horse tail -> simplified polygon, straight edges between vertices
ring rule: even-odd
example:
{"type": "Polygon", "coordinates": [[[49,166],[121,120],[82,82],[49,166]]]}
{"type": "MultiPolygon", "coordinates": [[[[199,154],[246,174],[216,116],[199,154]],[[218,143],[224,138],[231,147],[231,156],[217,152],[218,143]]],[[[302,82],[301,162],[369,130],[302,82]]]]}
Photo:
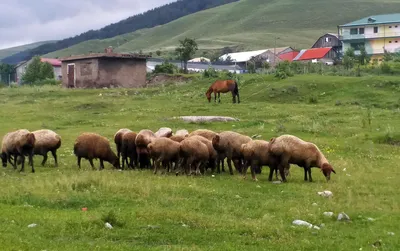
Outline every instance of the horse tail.
{"type": "Polygon", "coordinates": [[[236,81],[234,81],[235,86],[234,88],[234,92],[237,96],[239,93],[238,85],[236,81]]]}

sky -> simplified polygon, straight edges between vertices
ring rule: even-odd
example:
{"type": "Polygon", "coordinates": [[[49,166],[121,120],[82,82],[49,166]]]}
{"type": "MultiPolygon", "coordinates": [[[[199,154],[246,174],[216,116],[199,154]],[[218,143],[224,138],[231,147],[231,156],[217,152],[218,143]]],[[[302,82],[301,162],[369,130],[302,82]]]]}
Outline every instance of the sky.
{"type": "Polygon", "coordinates": [[[131,16],[168,3],[176,1],[177,0],[69,0],[65,1],[59,0],[0,0],[0,49],[36,42],[50,40],[57,40],[80,34],[91,29],[99,29],[109,24],[114,23],[131,16]]]}

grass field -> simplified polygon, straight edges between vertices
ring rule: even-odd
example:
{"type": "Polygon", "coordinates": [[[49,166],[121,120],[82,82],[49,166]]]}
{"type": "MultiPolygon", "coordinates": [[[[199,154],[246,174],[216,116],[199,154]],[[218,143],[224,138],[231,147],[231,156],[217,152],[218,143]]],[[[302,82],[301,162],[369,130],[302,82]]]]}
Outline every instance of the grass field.
{"type": "Polygon", "coordinates": [[[373,250],[372,244],[380,240],[380,250],[399,250],[400,190],[399,176],[400,146],[400,80],[396,77],[371,77],[353,78],[310,75],[300,76],[278,81],[269,76],[247,75],[240,82],[241,104],[233,105],[228,95],[223,95],[221,104],[208,103],[204,94],[211,80],[199,79],[187,84],[175,83],[152,89],[68,90],[57,87],[0,88],[1,120],[0,135],[21,128],[32,130],[46,128],[54,130],[62,136],[63,142],[59,152],[59,168],[54,169],[52,156],[45,167],[40,167],[41,157],[35,157],[36,173],[32,174],[27,167],[25,173],[15,172],[10,166],[1,170],[0,217],[0,234],[1,250],[333,250],[373,250]],[[281,134],[290,133],[316,143],[337,170],[328,184],[319,170],[313,169],[314,183],[303,182],[303,170],[293,165],[287,184],[272,184],[267,181],[267,169],[258,177],[259,182],[244,180],[238,175],[231,176],[226,173],[213,177],[209,174],[203,177],[182,177],[154,175],[149,171],[115,171],[108,163],[104,171],[92,171],[88,162],[84,161],[79,172],[72,151],[74,139],[82,132],[89,131],[99,133],[111,139],[118,129],[126,127],[136,131],[145,128],[156,130],[163,126],[179,129],[207,128],[217,131],[232,130],[249,135],[259,134],[266,140],[281,134]],[[190,124],[169,118],[181,115],[217,115],[238,117],[240,122],[190,124]],[[318,225],[324,222],[325,226],[320,231],[291,226],[294,219],[301,219],[318,225]],[[322,216],[324,211],[345,212],[352,218],[351,222],[341,222],[322,216]],[[316,192],[330,190],[334,195],[331,199],[321,198],[316,192]],[[105,220],[115,227],[111,230],[104,227],[105,220]],[[32,223],[38,224],[33,228],[27,228],[32,223]]]}
{"type": "Polygon", "coordinates": [[[238,46],[244,50],[270,48],[274,47],[275,37],[278,37],[277,46],[292,46],[298,48],[310,48],[321,35],[330,32],[337,33],[337,26],[371,15],[384,14],[389,12],[400,12],[400,6],[397,1],[391,0],[372,1],[368,0],[338,0],[332,1],[310,0],[244,0],[207,10],[183,17],[167,24],[104,40],[92,40],[46,55],[50,57],[87,53],[91,51],[96,52],[103,52],[106,46],[113,46],[118,52],[137,52],[141,49],[145,52],[160,50],[165,51],[173,51],[178,44],[179,40],[183,40],[185,37],[196,38],[199,44],[200,51],[207,51],[226,46],[238,46]]]}

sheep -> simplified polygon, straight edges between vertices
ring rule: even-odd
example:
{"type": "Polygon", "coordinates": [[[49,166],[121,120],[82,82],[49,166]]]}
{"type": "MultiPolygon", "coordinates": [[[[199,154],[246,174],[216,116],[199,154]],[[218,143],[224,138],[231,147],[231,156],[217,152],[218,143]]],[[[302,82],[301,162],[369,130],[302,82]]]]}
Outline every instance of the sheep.
{"type": "Polygon", "coordinates": [[[181,135],[174,135],[170,137],[170,139],[176,142],[180,142],[184,140],[186,137],[181,135]]]}
{"type": "Polygon", "coordinates": [[[175,135],[180,136],[181,136],[185,137],[189,135],[189,132],[187,130],[183,129],[176,131],[175,135]]]}
{"type": "MultiPolygon", "coordinates": [[[[240,151],[241,145],[247,143],[252,140],[250,137],[231,131],[226,131],[218,134],[214,136],[212,140],[212,144],[219,154],[222,154],[227,157],[228,166],[231,176],[233,173],[231,161],[233,160],[236,168],[239,173],[241,173],[242,165],[242,156],[240,151]]],[[[219,172],[221,170],[216,170],[219,172]]]]}
{"type": "Polygon", "coordinates": [[[81,133],[77,138],[74,144],[74,153],[77,158],[77,163],[80,170],[81,168],[81,159],[84,158],[88,160],[92,168],[95,169],[93,163],[93,159],[100,159],[100,170],[104,169],[104,161],[106,161],[113,165],[115,168],[120,169],[120,160],[116,154],[115,154],[111,148],[110,143],[108,139],[98,134],[94,133],[81,133]]]}
{"type": "Polygon", "coordinates": [[[127,166],[133,169],[138,163],[138,156],[135,143],[137,135],[136,133],[131,131],[123,134],[122,137],[121,153],[122,159],[122,169],[126,168],[124,167],[126,162],[127,166]],[[128,158],[130,159],[129,164],[128,162],[128,158]]]}
{"type": "Polygon", "coordinates": [[[24,171],[25,159],[26,154],[29,159],[29,163],[32,169],[32,173],[36,172],[35,171],[33,161],[33,152],[35,144],[36,139],[34,134],[25,129],[21,129],[16,131],[8,133],[3,137],[2,146],[1,158],[2,158],[3,167],[7,167],[7,159],[11,165],[16,169],[17,167],[17,158],[20,157],[21,159],[21,167],[20,172],[24,171]],[[11,163],[11,158],[14,157],[14,164],[11,163]]]}
{"type": "Polygon", "coordinates": [[[119,159],[121,156],[122,137],[125,133],[132,132],[131,130],[126,128],[122,128],[115,133],[114,138],[114,142],[116,145],[117,151],[117,155],[119,159]]]}
{"type": "Polygon", "coordinates": [[[155,132],[156,137],[164,137],[168,138],[172,136],[173,132],[172,133],[172,129],[165,127],[160,128],[156,133],[155,132]]]}
{"type": "Polygon", "coordinates": [[[44,166],[46,162],[48,157],[47,154],[49,151],[51,152],[55,161],[55,167],[59,166],[58,165],[57,156],[57,150],[60,148],[61,144],[61,138],[58,134],[51,130],[45,129],[41,130],[37,130],[32,132],[35,136],[34,155],[39,155],[43,156],[42,166],[44,166]]]}
{"type": "Polygon", "coordinates": [[[203,137],[198,135],[194,135],[189,138],[197,140],[203,143],[207,146],[209,154],[208,167],[211,168],[212,172],[214,172],[216,167],[217,157],[218,159],[218,154],[216,150],[214,148],[211,141],[203,137]]]}
{"type": "Polygon", "coordinates": [[[193,164],[195,166],[196,174],[200,174],[200,167],[201,165],[206,163],[209,159],[209,151],[207,145],[203,143],[199,140],[190,137],[183,140],[180,144],[180,155],[183,159],[183,164],[182,166],[184,170],[185,170],[187,174],[191,175],[192,171],[191,172],[193,164]]]}
{"type": "Polygon", "coordinates": [[[161,163],[163,164],[164,168],[168,165],[169,166],[171,162],[175,162],[175,166],[176,166],[180,158],[180,143],[172,140],[168,138],[157,138],[150,143],[149,143],[147,147],[150,155],[152,159],[153,157],[154,167],[154,174],[158,173],[157,172],[158,167],[159,168],[161,163]]]}
{"type": "MultiPolygon", "coordinates": [[[[275,171],[277,180],[278,178],[278,173],[279,159],[272,155],[269,151],[269,142],[262,140],[253,140],[241,145],[241,153],[245,162],[242,172],[244,178],[246,177],[247,171],[249,164],[251,167],[251,172],[253,180],[257,181],[257,178],[255,176],[256,172],[256,168],[260,168],[264,165],[270,166],[270,172],[268,180],[272,181],[273,176],[273,172],[275,171]]],[[[287,176],[289,172],[288,166],[285,170],[287,176]]]]}
{"type": "Polygon", "coordinates": [[[290,164],[295,164],[299,166],[304,168],[304,180],[307,181],[307,173],[308,171],[309,181],[312,182],[311,169],[312,167],[316,167],[320,168],[326,178],[327,181],[329,181],[331,172],[336,173],[335,171],[323,154],[316,145],[310,142],[303,141],[303,140],[295,136],[291,135],[283,135],[276,138],[272,138],[270,141],[270,147],[269,149],[272,154],[280,158],[279,170],[283,181],[286,182],[284,171],[284,167],[290,164]]]}
{"type": "Polygon", "coordinates": [[[151,130],[145,129],[143,130],[142,130],[138,133],[135,141],[137,154],[138,154],[138,161],[141,169],[146,168],[150,168],[151,166],[150,160],[147,148],[147,145],[153,140],[158,137],[154,134],[151,130]]]}

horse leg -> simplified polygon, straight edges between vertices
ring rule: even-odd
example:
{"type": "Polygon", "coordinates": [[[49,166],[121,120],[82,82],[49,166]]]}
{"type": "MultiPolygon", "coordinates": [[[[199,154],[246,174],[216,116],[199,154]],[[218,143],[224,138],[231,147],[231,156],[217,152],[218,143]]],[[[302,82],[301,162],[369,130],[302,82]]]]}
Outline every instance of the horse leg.
{"type": "Polygon", "coordinates": [[[214,98],[216,104],[217,95],[216,91],[215,93],[214,91],[214,98]]]}
{"type": "Polygon", "coordinates": [[[218,95],[219,103],[221,103],[220,94],[220,92],[218,92],[218,95]]]}
{"type": "Polygon", "coordinates": [[[233,103],[236,103],[236,96],[234,91],[232,91],[232,95],[233,103]]]}

